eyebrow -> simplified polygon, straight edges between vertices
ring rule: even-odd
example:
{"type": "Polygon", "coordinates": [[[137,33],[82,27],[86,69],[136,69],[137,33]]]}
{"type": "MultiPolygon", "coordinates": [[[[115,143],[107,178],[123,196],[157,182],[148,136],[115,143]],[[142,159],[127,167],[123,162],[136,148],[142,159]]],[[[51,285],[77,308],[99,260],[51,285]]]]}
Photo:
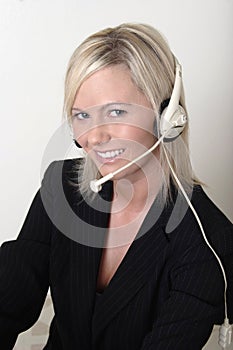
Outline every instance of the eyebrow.
{"type": "MultiPolygon", "coordinates": [[[[100,111],[102,111],[112,106],[128,106],[132,105],[131,103],[117,102],[110,102],[112,103],[103,104],[105,105],[100,105],[100,107],[100,111]]],[[[77,106],[78,107],[74,107],[70,110],[78,111],[82,111],[89,110],[93,108],[98,107],[99,105],[94,106],[90,107],[89,107],[85,109],[80,108],[77,106]]]]}

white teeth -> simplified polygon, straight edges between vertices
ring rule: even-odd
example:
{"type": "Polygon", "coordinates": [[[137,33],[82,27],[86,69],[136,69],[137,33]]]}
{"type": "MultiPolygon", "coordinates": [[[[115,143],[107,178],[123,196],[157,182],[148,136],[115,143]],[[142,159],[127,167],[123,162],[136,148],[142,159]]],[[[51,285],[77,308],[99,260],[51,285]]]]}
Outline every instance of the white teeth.
{"type": "Polygon", "coordinates": [[[123,153],[124,151],[124,149],[121,149],[113,151],[101,152],[97,152],[98,155],[103,158],[113,158],[123,153]]]}

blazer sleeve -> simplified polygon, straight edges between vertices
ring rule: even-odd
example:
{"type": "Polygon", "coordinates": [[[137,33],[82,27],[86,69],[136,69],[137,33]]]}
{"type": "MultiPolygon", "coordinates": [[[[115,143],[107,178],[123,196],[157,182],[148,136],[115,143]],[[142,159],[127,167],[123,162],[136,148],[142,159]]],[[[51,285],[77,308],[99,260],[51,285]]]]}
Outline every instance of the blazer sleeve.
{"type": "MultiPolygon", "coordinates": [[[[202,244],[194,247],[185,253],[172,270],[170,276],[170,281],[171,285],[170,289],[169,296],[161,306],[158,313],[155,318],[152,330],[145,337],[141,350],[200,350],[206,343],[211,333],[214,324],[222,324],[224,319],[224,284],[222,274],[216,259],[212,254],[207,246],[202,244]]],[[[232,228],[227,233],[229,240],[223,239],[223,249],[226,255],[221,257],[227,275],[228,285],[228,316],[232,323],[233,312],[232,308],[233,292],[233,267],[232,244],[232,228]],[[226,242],[230,243],[227,247],[226,242]]]]}
{"type": "MultiPolygon", "coordinates": [[[[50,239],[52,224],[44,208],[40,189],[35,196],[18,237],[16,240],[10,241],[3,243],[0,249],[0,346],[1,350],[8,350],[12,349],[16,341],[18,334],[31,327],[39,317],[42,308],[47,294],[49,283],[49,265],[50,239]]],[[[43,183],[49,181],[43,181],[41,189],[47,193],[47,198],[51,197],[50,193],[43,183]]],[[[48,177],[52,167],[52,164],[46,172],[45,179],[48,177]]]]}

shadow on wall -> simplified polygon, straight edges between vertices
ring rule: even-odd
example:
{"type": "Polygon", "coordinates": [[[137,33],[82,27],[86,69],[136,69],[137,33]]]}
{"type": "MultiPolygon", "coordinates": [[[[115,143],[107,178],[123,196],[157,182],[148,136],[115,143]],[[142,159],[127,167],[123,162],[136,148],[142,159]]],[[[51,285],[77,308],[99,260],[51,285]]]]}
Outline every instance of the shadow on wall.
{"type": "MultiPolygon", "coordinates": [[[[34,326],[27,331],[19,335],[17,342],[13,350],[42,350],[47,341],[50,323],[54,314],[52,302],[50,295],[48,294],[40,316],[38,320],[34,326]]],[[[218,331],[219,327],[215,326],[211,336],[208,342],[202,350],[219,350],[220,348],[218,345],[218,331]]]]}

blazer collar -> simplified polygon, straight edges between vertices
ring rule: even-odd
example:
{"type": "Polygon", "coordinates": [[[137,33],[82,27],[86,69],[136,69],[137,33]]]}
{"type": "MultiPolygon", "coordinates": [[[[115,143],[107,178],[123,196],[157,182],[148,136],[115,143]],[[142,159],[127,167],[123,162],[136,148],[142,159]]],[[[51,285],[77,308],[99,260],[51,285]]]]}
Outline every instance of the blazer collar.
{"type": "MultiPolygon", "coordinates": [[[[124,258],[112,279],[96,303],[92,320],[92,329],[93,341],[95,342],[107,325],[116,315],[129,301],[148,280],[150,275],[156,271],[156,266],[164,253],[164,251],[168,246],[169,238],[165,232],[165,226],[172,208],[168,207],[163,208],[161,195],[159,195],[151,207],[146,218],[143,223],[138,233],[136,238],[130,247],[124,258]]],[[[105,190],[102,195],[107,198],[105,190]]],[[[98,274],[97,270],[96,277],[98,274]]]]}

